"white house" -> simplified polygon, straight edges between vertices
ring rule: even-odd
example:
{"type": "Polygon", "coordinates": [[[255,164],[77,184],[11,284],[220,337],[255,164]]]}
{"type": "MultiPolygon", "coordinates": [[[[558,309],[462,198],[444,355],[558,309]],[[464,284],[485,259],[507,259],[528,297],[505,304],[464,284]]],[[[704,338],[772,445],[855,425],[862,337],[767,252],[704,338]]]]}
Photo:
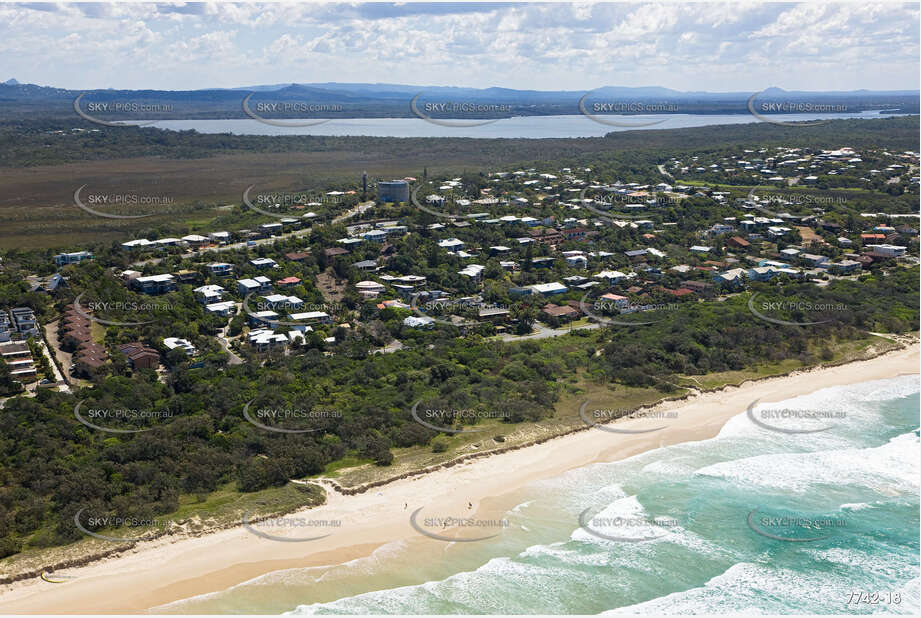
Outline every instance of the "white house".
{"type": "Polygon", "coordinates": [[[605,270],[593,275],[594,278],[607,280],[608,282],[613,283],[622,280],[626,278],[626,274],[619,271],[615,271],[605,270]]]}
{"type": "Polygon", "coordinates": [[[430,317],[410,316],[403,320],[403,325],[412,328],[423,328],[432,327],[434,324],[434,319],[430,317]]]}
{"type": "Polygon", "coordinates": [[[438,246],[447,250],[447,251],[454,252],[458,251],[464,248],[464,242],[456,238],[451,238],[438,241],[438,246]]]}
{"type": "Polygon", "coordinates": [[[85,259],[93,259],[93,254],[87,251],[78,251],[80,252],[64,253],[54,256],[54,261],[57,266],[62,266],[70,264],[78,263],[85,259]]]}
{"type": "Polygon", "coordinates": [[[885,257],[900,257],[904,255],[907,248],[903,246],[897,246],[889,244],[877,244],[875,245],[867,245],[867,248],[871,250],[871,252],[877,255],[885,257]]]}
{"type": "Polygon", "coordinates": [[[386,290],[385,286],[375,281],[366,280],[356,283],[355,286],[359,293],[364,298],[373,298],[386,290]]]}
{"type": "Polygon", "coordinates": [[[205,309],[209,312],[225,317],[232,317],[236,312],[236,304],[232,301],[225,301],[221,302],[213,303],[205,305],[205,309]]]}
{"type": "Polygon", "coordinates": [[[588,261],[586,256],[582,255],[572,255],[570,256],[566,256],[565,259],[567,265],[574,268],[586,269],[588,261]]]}
{"type": "Polygon", "coordinates": [[[270,258],[262,257],[250,260],[250,264],[257,268],[263,269],[266,268],[278,268],[279,266],[276,261],[270,258]]]}
{"type": "Polygon", "coordinates": [[[154,244],[150,241],[146,239],[137,239],[125,242],[120,245],[123,249],[129,250],[134,249],[147,247],[154,244]]]}
{"type": "Polygon", "coordinates": [[[557,282],[550,283],[536,284],[528,286],[535,294],[551,295],[562,294],[568,291],[567,287],[561,283],[557,282]]]}
{"type": "Polygon", "coordinates": [[[486,267],[481,265],[475,264],[469,264],[462,270],[457,272],[458,274],[469,277],[474,278],[478,278],[486,267]]]}
{"type": "Polygon", "coordinates": [[[203,304],[208,304],[217,302],[222,300],[223,294],[226,290],[222,286],[212,284],[210,285],[205,285],[194,289],[193,292],[203,304]]]}
{"type": "Polygon", "coordinates": [[[164,346],[171,350],[178,348],[182,349],[186,354],[188,356],[192,356],[196,353],[196,349],[188,340],[174,337],[169,337],[164,339],[164,346]]]}
{"type": "Polygon", "coordinates": [[[288,316],[291,320],[302,323],[293,327],[303,331],[308,323],[320,323],[327,324],[331,323],[332,319],[328,313],[321,311],[311,311],[307,312],[293,313],[288,316]]]}
{"type": "Polygon", "coordinates": [[[209,243],[209,238],[199,235],[195,234],[191,234],[181,238],[181,241],[193,246],[201,246],[205,244],[209,243]]]}
{"type": "Polygon", "coordinates": [[[272,291],[272,284],[270,279],[264,276],[256,276],[258,277],[242,279],[237,281],[239,293],[244,296],[250,293],[267,293],[272,291]]]}

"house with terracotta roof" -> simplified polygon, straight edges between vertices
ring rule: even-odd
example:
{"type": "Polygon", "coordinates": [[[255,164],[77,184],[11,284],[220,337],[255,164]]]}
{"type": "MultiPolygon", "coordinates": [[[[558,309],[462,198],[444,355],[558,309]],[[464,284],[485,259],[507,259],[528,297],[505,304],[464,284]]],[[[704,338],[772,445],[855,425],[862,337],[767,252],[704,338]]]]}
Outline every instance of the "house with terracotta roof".
{"type": "Polygon", "coordinates": [[[727,240],[727,244],[735,247],[744,249],[750,247],[750,242],[746,240],[739,236],[733,236],[727,240]]]}
{"type": "Polygon", "coordinates": [[[569,320],[573,319],[579,315],[579,311],[568,305],[558,305],[551,303],[549,303],[543,307],[541,311],[548,316],[562,320],[569,320]]]}
{"type": "Polygon", "coordinates": [[[301,284],[301,279],[297,277],[291,276],[277,281],[276,284],[277,286],[282,288],[291,287],[301,284]]]}
{"type": "Polygon", "coordinates": [[[150,369],[156,369],[160,362],[160,355],[156,350],[139,342],[119,344],[117,348],[127,359],[130,366],[135,369],[149,368],[150,369]]]}

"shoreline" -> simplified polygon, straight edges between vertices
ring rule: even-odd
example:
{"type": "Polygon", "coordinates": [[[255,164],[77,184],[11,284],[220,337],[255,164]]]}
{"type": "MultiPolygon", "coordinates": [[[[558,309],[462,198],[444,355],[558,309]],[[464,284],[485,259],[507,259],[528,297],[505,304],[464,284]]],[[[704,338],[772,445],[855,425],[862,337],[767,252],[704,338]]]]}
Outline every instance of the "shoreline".
{"type": "MultiPolygon", "coordinates": [[[[182,599],[218,591],[279,569],[335,564],[368,555],[383,544],[421,536],[409,525],[408,514],[415,508],[437,509],[442,513],[468,514],[468,500],[478,508],[483,501],[501,497],[535,481],[550,478],[593,463],[621,460],[663,446],[713,438],[729,419],[743,412],[751,401],[776,402],[835,386],[918,373],[920,346],[916,343],[872,358],[828,367],[807,369],[669,400],[639,409],[678,412],[660,431],[625,435],[586,428],[541,440],[542,448],[517,447],[441,464],[441,468],[381,483],[346,496],[327,487],[327,504],[296,512],[312,519],[338,520],[342,529],[310,543],[280,542],[259,537],[239,526],[197,537],[140,544],[112,557],[66,571],[75,578],[59,585],[36,578],[11,583],[0,589],[0,611],[10,613],[135,613],[182,599]]],[[[661,426],[662,420],[647,417],[618,420],[618,428],[641,430],[661,426]]]]}

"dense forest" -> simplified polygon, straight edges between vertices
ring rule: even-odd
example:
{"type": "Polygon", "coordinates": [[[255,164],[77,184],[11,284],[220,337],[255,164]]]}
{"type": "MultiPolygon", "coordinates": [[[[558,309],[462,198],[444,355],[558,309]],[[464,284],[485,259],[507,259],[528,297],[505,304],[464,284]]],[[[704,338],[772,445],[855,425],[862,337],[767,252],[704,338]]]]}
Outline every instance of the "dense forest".
{"type": "MultiPolygon", "coordinates": [[[[713,127],[661,130],[615,131],[602,138],[516,139],[346,137],[322,136],[267,136],[199,133],[193,130],[172,131],[153,128],[103,127],[75,117],[71,120],[40,118],[0,121],[0,167],[23,167],[85,161],[155,157],[182,159],[241,153],[299,152],[360,153],[361,157],[410,155],[422,151],[426,152],[432,166],[475,159],[480,165],[507,165],[555,161],[562,165],[577,163],[589,154],[639,152],[648,154],[667,149],[705,150],[714,146],[713,127]]],[[[745,146],[771,147],[780,146],[818,148],[827,147],[829,134],[834,134],[839,141],[854,148],[871,147],[884,143],[896,150],[908,150],[917,147],[919,116],[872,120],[835,120],[819,126],[783,126],[767,123],[758,123],[720,126],[720,147],[745,146]]]]}
{"type": "MultiPolygon", "coordinates": [[[[56,545],[77,539],[73,513],[87,506],[97,513],[155,516],[175,511],[180,494],[205,496],[224,483],[234,483],[239,491],[251,492],[322,472],[327,465],[347,455],[385,466],[392,462],[391,448],[431,444],[436,432],[413,421],[410,410],[417,400],[437,409],[501,410],[504,423],[541,419],[552,412],[563,381],[575,376],[616,389],[621,385],[648,385],[669,393],[681,376],[750,368],[762,362],[793,358],[807,364],[830,359],[836,343],[861,337],[865,331],[907,331],[918,323],[918,269],[864,274],[859,282],[837,281],[825,288],[791,282],[763,287],[766,300],[807,301],[847,309],[808,314],[809,320],[829,322],[810,326],[775,326],[759,320],[748,310],[745,294],[719,303],[686,303],[657,312],[655,324],[633,327],[614,326],[595,331],[578,331],[557,339],[506,344],[476,336],[454,339],[450,326],[406,337],[407,348],[393,354],[369,356],[367,346],[356,346],[350,354],[325,355],[320,349],[303,348],[289,356],[269,357],[264,364],[226,365],[224,355],[216,351],[198,366],[177,362],[164,384],[149,370],[108,374],[74,395],[41,389],[35,398],[19,397],[8,400],[0,419],[0,547],[5,556],[27,547],[56,545]],[[116,425],[149,431],[116,434],[97,431],[79,423],[74,411],[79,403],[82,410],[119,409],[159,412],[116,425]],[[280,422],[279,427],[313,430],[297,434],[268,431],[246,421],[243,412],[246,406],[262,409],[328,410],[332,413],[280,422]]],[[[182,305],[177,303],[172,325],[182,323],[182,305]]],[[[795,320],[803,316],[786,313],[775,316],[795,320]]]]}

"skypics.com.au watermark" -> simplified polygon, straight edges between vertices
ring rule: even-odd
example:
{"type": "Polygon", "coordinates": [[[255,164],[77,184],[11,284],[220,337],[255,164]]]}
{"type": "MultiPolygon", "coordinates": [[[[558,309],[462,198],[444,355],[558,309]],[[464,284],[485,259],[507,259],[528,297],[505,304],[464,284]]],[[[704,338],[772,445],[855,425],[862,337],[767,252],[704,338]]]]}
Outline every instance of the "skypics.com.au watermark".
{"type": "Polygon", "coordinates": [[[75,299],[73,304],[74,310],[82,318],[108,326],[138,326],[154,322],[154,319],[142,320],[115,320],[113,314],[135,314],[146,314],[171,311],[174,307],[170,302],[148,301],[107,301],[84,299],[86,292],[81,292],[75,299]],[[106,313],[100,317],[97,312],[106,313]],[[95,313],[87,313],[91,310],[95,313]]]}
{"type": "Polygon", "coordinates": [[[846,312],[850,310],[847,304],[838,302],[818,302],[799,300],[766,301],[756,302],[759,293],[755,292],[749,299],[747,305],[750,312],[757,318],[762,321],[774,324],[790,326],[802,326],[817,325],[832,322],[831,318],[819,320],[791,319],[784,319],[778,316],[798,318],[804,318],[811,315],[820,316],[827,316],[835,313],[846,312]]]}
{"type": "Polygon", "coordinates": [[[809,100],[800,99],[796,100],[789,99],[768,99],[768,90],[753,93],[747,102],[747,108],[754,117],[762,121],[783,126],[798,127],[815,126],[827,123],[828,119],[819,120],[799,121],[781,120],[783,116],[789,114],[848,113],[847,105],[831,103],[821,103],[809,100]]]}
{"type": "Polygon", "coordinates": [[[652,324],[661,321],[662,317],[651,320],[629,320],[610,317],[606,317],[602,312],[611,312],[617,315],[625,315],[663,311],[673,311],[680,308],[680,304],[672,303],[633,304],[626,298],[616,300],[598,299],[590,300],[591,292],[580,298],[580,309],[586,316],[599,323],[611,326],[629,326],[633,327],[652,324]]]}
{"type": "Polygon", "coordinates": [[[103,407],[95,404],[84,409],[85,400],[81,400],[74,406],[74,417],[82,424],[95,430],[111,433],[120,434],[138,433],[150,431],[155,427],[137,427],[139,423],[156,423],[173,418],[173,412],[168,410],[160,410],[114,407],[103,407]]]}
{"type": "MultiPolygon", "coordinates": [[[[333,118],[303,118],[306,116],[316,114],[333,115],[343,112],[344,106],[338,103],[297,100],[251,101],[258,93],[250,93],[242,100],[241,105],[243,112],[249,117],[263,124],[279,127],[302,127],[315,126],[330,122],[333,118]]],[[[270,93],[263,93],[259,96],[266,96],[270,93]]]]}
{"type": "Polygon", "coordinates": [[[97,217],[113,219],[136,219],[167,214],[172,211],[176,203],[174,197],[167,195],[157,195],[132,192],[122,193],[98,192],[84,191],[88,185],[84,184],[76,189],[73,196],[74,204],[83,211],[97,217]]]}
{"type": "Polygon", "coordinates": [[[306,542],[318,540],[332,535],[337,529],[342,527],[342,521],[337,519],[317,519],[294,515],[277,516],[253,521],[251,510],[243,514],[241,522],[247,531],[261,538],[281,542],[306,542]],[[325,534],[304,536],[305,531],[322,530],[327,530],[332,529],[334,530],[325,534]]]}
{"type": "Polygon", "coordinates": [[[809,434],[827,431],[834,428],[834,424],[829,421],[845,419],[847,415],[845,411],[779,408],[772,408],[769,403],[758,406],[759,399],[757,399],[750,403],[746,410],[747,418],[761,428],[776,432],[788,434],[809,434]]]}
{"type": "Polygon", "coordinates": [[[678,520],[670,517],[650,517],[638,515],[612,516],[590,516],[593,507],[589,507],[580,512],[578,517],[579,527],[592,536],[606,540],[623,543],[637,543],[651,541],[665,537],[671,533],[670,529],[677,528],[679,524],[678,520]]]}
{"type": "MultiPolygon", "coordinates": [[[[608,223],[613,223],[626,220],[644,220],[649,218],[649,213],[644,212],[638,213],[625,210],[634,207],[642,207],[637,210],[645,211],[648,206],[644,203],[638,203],[638,198],[610,191],[591,197],[587,197],[589,191],[602,189],[602,186],[590,187],[583,188],[580,192],[579,203],[580,207],[587,209],[608,223]]],[[[667,198],[660,204],[657,196],[657,205],[665,205],[673,201],[672,198],[667,198]]]]}
{"type": "Polygon", "coordinates": [[[435,431],[452,434],[462,434],[477,433],[485,430],[484,428],[478,429],[454,429],[453,427],[459,423],[464,424],[473,424],[477,421],[493,419],[504,420],[512,418],[512,411],[502,410],[471,408],[431,407],[420,406],[423,400],[421,399],[414,403],[410,411],[412,418],[418,423],[435,431]]]}
{"type": "Polygon", "coordinates": [[[655,119],[642,119],[638,117],[632,120],[627,120],[631,115],[678,114],[680,110],[677,104],[662,101],[652,102],[632,100],[588,100],[599,95],[595,90],[585,94],[578,102],[579,111],[585,116],[596,123],[614,127],[633,128],[651,126],[660,124],[668,120],[668,116],[655,119]]]}
{"type": "Polygon", "coordinates": [[[671,421],[678,418],[678,413],[675,409],[670,411],[648,410],[636,410],[616,408],[591,407],[588,400],[581,404],[579,411],[579,416],[583,423],[591,427],[611,433],[622,434],[639,434],[655,432],[666,428],[667,424],[662,426],[658,421],[671,421]],[[626,429],[617,427],[613,422],[625,418],[633,420],[650,420],[657,421],[656,426],[648,429],[626,429]]]}
{"type": "Polygon", "coordinates": [[[258,323],[264,324],[274,329],[280,326],[287,326],[297,329],[306,331],[307,327],[317,323],[332,323],[332,313],[341,310],[343,306],[337,303],[305,304],[296,297],[286,297],[278,299],[270,299],[264,296],[262,300],[252,300],[257,292],[250,292],[244,298],[242,305],[243,312],[258,323]],[[282,313],[286,313],[290,319],[284,319],[280,317],[282,313]]]}
{"type": "Polygon", "coordinates": [[[515,106],[509,103],[445,100],[433,100],[424,92],[420,92],[413,97],[410,102],[410,110],[413,115],[429,123],[445,127],[453,127],[457,128],[481,126],[494,123],[503,118],[483,118],[484,114],[494,115],[499,114],[506,118],[514,112],[515,106]]]}
{"type": "Polygon", "coordinates": [[[798,193],[763,193],[758,195],[758,201],[763,204],[778,205],[828,206],[839,205],[845,205],[848,201],[846,196],[838,196],[818,195],[798,193]]]}
{"type": "Polygon", "coordinates": [[[418,533],[433,539],[446,542],[476,542],[495,538],[511,525],[508,519],[482,519],[470,516],[457,516],[453,515],[439,516],[419,516],[424,507],[419,507],[410,515],[410,524],[418,533]],[[452,536],[446,533],[450,530],[458,530],[459,534],[452,536]],[[491,535],[482,533],[496,530],[491,535]]]}
{"type": "Polygon", "coordinates": [[[114,127],[142,127],[154,124],[159,120],[148,120],[140,121],[133,118],[139,115],[160,114],[173,114],[176,110],[172,104],[146,101],[135,99],[127,99],[104,101],[92,101],[93,96],[99,98],[99,93],[90,93],[83,92],[73,100],[73,108],[76,114],[85,120],[101,126],[114,127]]]}
{"type": "Polygon", "coordinates": [[[442,219],[456,219],[466,216],[462,213],[456,213],[459,208],[467,208],[475,202],[456,195],[461,191],[454,192],[457,187],[450,187],[445,191],[444,187],[435,194],[435,182],[421,182],[416,184],[410,193],[410,201],[418,210],[442,219]],[[425,186],[430,186],[433,192],[421,199],[419,194],[425,186]],[[436,210],[437,207],[445,211],[436,210]]]}
{"type": "Polygon", "coordinates": [[[849,198],[839,195],[832,196],[798,192],[779,193],[773,188],[760,185],[756,185],[748,192],[747,199],[755,208],[763,213],[772,217],[777,217],[781,215],[768,207],[776,208],[780,206],[800,206],[828,208],[834,206],[847,204],[849,198]]]}
{"type": "Polygon", "coordinates": [[[418,295],[414,295],[410,302],[411,309],[418,315],[432,320],[437,323],[449,326],[461,326],[468,322],[475,321],[481,317],[479,312],[494,310],[509,312],[510,306],[470,298],[458,299],[438,299],[427,301],[419,305],[417,301],[418,295]],[[453,315],[459,319],[455,321],[433,316],[443,316],[445,315],[453,315]]]}
{"type": "Polygon", "coordinates": [[[313,421],[327,421],[331,419],[340,421],[344,418],[340,411],[327,408],[295,408],[272,406],[253,407],[252,405],[255,400],[251,400],[243,406],[243,416],[248,422],[262,430],[286,434],[297,434],[310,433],[324,430],[327,423],[322,423],[325,427],[307,427],[303,426],[313,421]]]}
{"type": "Polygon", "coordinates": [[[171,522],[144,516],[101,514],[86,512],[88,508],[82,508],[74,515],[74,523],[77,529],[85,535],[102,540],[119,543],[135,543],[156,538],[171,525],[171,522]],[[129,531],[136,530],[141,531],[137,534],[130,534],[126,536],[117,536],[113,533],[103,533],[98,530],[110,530],[108,529],[129,531]]]}
{"type": "Polygon", "coordinates": [[[780,515],[776,516],[760,514],[758,507],[749,512],[747,518],[747,523],[750,529],[761,536],[778,541],[802,543],[820,541],[833,536],[834,531],[848,527],[847,520],[840,517],[789,515],[780,515]]]}
{"type": "Polygon", "coordinates": [[[280,219],[288,219],[303,215],[299,211],[315,207],[337,205],[343,201],[344,194],[336,193],[332,194],[328,193],[308,191],[290,192],[271,191],[267,192],[252,192],[256,185],[249,185],[242,194],[242,201],[244,205],[255,212],[267,216],[280,219]]]}

